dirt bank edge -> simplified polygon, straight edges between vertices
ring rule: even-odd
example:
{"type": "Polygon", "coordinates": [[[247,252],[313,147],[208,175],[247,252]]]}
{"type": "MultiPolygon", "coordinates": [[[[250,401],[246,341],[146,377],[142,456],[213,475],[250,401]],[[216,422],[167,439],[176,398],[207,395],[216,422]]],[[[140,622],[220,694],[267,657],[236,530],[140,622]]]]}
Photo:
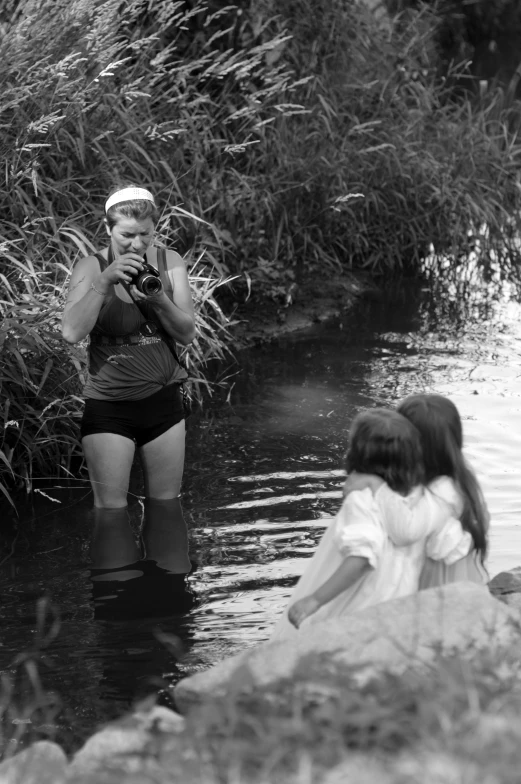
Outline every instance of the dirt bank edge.
{"type": "Polygon", "coordinates": [[[380,288],[366,276],[344,273],[332,276],[328,279],[320,278],[318,274],[307,279],[287,293],[284,299],[264,298],[258,295],[254,295],[244,302],[237,304],[230,315],[231,322],[230,333],[233,337],[236,349],[243,349],[269,342],[287,334],[310,328],[314,325],[333,319],[352,308],[361,297],[378,294],[380,288]]]}

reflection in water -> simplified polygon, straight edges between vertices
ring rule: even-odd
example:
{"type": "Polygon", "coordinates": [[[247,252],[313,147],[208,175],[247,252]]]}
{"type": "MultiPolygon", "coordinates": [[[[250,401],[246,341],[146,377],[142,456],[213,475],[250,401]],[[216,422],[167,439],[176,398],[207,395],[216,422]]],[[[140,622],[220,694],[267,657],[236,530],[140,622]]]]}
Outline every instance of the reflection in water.
{"type": "Polygon", "coordinates": [[[146,499],[143,505],[143,516],[137,537],[132,529],[127,509],[95,509],[91,548],[91,579],[95,621],[99,622],[98,648],[104,651],[104,669],[98,688],[105,698],[120,705],[149,695],[151,691],[159,692],[163,703],[170,704],[168,682],[176,677],[177,666],[167,647],[159,640],[165,632],[177,641],[181,637],[186,643],[189,637],[188,614],[194,607],[194,594],[186,579],[193,567],[188,556],[188,534],[180,503],[178,498],[166,500],[146,499]]]}
{"type": "Polygon", "coordinates": [[[97,619],[150,618],[178,615],[188,612],[194,603],[192,593],[186,589],[186,577],[192,568],[188,554],[188,533],[179,498],[165,500],[145,499],[142,525],[139,545],[132,531],[127,508],[115,509],[95,508],[91,553],[92,561],[91,570],[95,615],[97,619]]]}

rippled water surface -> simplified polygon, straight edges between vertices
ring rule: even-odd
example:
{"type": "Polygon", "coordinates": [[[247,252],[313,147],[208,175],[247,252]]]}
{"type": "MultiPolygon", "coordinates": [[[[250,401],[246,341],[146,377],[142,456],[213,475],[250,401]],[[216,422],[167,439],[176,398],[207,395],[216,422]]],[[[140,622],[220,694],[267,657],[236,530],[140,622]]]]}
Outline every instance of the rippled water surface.
{"type": "MultiPolygon", "coordinates": [[[[90,492],[85,482],[42,481],[33,507],[24,511],[17,539],[0,557],[1,624],[0,669],[7,670],[14,654],[29,647],[37,634],[36,602],[46,595],[60,614],[61,625],[40,668],[46,687],[59,691],[65,708],[59,723],[58,739],[73,748],[101,722],[121,714],[135,699],[157,691],[168,705],[169,686],[183,676],[266,638],[325,526],[339,505],[343,475],[342,461],[350,419],[363,407],[392,404],[412,391],[434,391],[451,396],[464,418],[466,452],[481,481],[492,516],[489,568],[490,575],[521,564],[521,347],[520,306],[505,295],[500,301],[478,300],[463,307],[453,296],[438,299],[401,291],[385,302],[365,303],[342,320],[243,354],[229,402],[218,396],[203,411],[190,419],[183,501],[194,568],[187,580],[164,569],[171,543],[156,531],[155,553],[163,551],[165,559],[142,552],[111,575],[91,569],[93,523],[90,492]],[[181,643],[185,658],[177,662],[181,643]]],[[[141,477],[136,467],[129,519],[129,546],[140,549],[141,477]]],[[[108,553],[116,551],[121,542],[104,541],[108,553]]]]}

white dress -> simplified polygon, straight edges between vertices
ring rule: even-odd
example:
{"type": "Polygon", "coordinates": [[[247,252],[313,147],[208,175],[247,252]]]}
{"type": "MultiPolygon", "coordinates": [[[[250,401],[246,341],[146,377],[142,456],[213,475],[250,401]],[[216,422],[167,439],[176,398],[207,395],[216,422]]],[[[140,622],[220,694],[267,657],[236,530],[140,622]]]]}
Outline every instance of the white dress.
{"type": "Polygon", "coordinates": [[[308,624],[334,617],[338,617],[390,599],[405,596],[418,591],[420,573],[424,564],[427,538],[439,534],[443,535],[454,558],[462,558],[469,552],[472,541],[470,535],[462,529],[461,524],[428,488],[417,487],[406,497],[398,495],[384,483],[374,494],[368,489],[352,492],[345,499],[338,513],[326,530],[304,573],[295,587],[283,615],[275,626],[271,639],[291,636],[305,630],[308,624]],[[287,609],[298,600],[310,594],[329,579],[345,559],[351,556],[367,558],[371,569],[367,571],[350,587],[305,620],[298,631],[288,622],[287,609]]]}
{"type": "MultiPolygon", "coordinates": [[[[483,585],[487,584],[490,578],[478,552],[474,548],[472,543],[470,552],[463,557],[459,553],[456,542],[451,541],[451,530],[442,530],[428,537],[426,544],[426,561],[421,572],[419,583],[420,590],[460,581],[468,581],[483,585]]],[[[429,484],[429,489],[439,501],[447,505],[448,512],[459,519],[463,511],[463,499],[453,480],[448,477],[440,477],[429,484]]]]}

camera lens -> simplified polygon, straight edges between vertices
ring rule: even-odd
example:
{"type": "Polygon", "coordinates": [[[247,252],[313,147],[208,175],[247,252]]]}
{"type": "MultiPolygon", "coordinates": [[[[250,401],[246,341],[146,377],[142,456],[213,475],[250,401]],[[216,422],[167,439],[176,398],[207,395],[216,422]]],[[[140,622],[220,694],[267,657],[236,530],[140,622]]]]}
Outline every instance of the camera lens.
{"type": "Polygon", "coordinates": [[[141,292],[147,296],[159,293],[162,289],[162,284],[160,279],[152,275],[148,274],[144,274],[138,278],[136,285],[141,292]]]}

